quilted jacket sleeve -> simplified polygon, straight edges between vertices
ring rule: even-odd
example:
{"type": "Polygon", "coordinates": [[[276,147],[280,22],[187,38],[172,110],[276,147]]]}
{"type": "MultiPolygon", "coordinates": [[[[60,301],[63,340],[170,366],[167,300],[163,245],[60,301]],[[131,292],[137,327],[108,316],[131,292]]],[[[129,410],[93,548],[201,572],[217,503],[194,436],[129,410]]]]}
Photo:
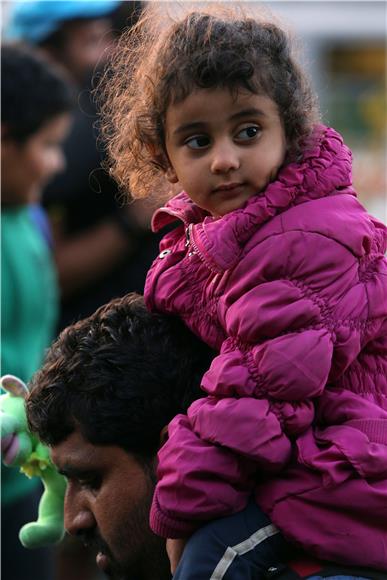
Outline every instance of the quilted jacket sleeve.
{"type": "Polygon", "coordinates": [[[169,425],[169,439],[159,452],[158,483],[154,496],[150,517],[150,523],[154,532],[163,537],[176,538],[189,536],[205,521],[242,510],[247,503],[254,486],[254,474],[257,468],[253,463],[225,448],[202,440],[193,430],[189,418],[184,415],[177,415],[169,425]]]}
{"type": "Polygon", "coordinates": [[[324,388],[331,365],[332,347],[330,333],[323,329],[291,334],[265,342],[242,352],[231,338],[224,343],[221,354],[215,358],[211,367],[204,377],[203,384],[210,395],[194,402],[188,410],[188,416],[179,416],[170,424],[168,441],[159,454],[158,482],[151,513],[151,527],[157,534],[167,537],[182,537],[191,534],[200,523],[244,509],[253,486],[253,474],[260,470],[266,474],[281,470],[289,461],[292,449],[292,438],[306,429],[312,422],[314,415],[313,397],[318,396],[324,388]]]}
{"type": "Polygon", "coordinates": [[[220,352],[203,378],[202,385],[208,396],[193,403],[189,409],[187,416],[170,426],[170,440],[160,453],[159,481],[152,509],[151,526],[155,532],[166,537],[180,537],[190,534],[199,523],[238,511],[246,505],[254,466],[257,474],[275,473],[283,469],[290,460],[294,439],[310,426],[314,418],[314,399],[322,394],[332,368],[333,340],[331,331],[325,324],[326,302],[316,299],[316,295],[282,270],[282,275],[261,283],[245,279],[243,286],[249,290],[243,293],[234,285],[220,297],[218,307],[219,319],[228,337],[223,344],[220,352]]]}

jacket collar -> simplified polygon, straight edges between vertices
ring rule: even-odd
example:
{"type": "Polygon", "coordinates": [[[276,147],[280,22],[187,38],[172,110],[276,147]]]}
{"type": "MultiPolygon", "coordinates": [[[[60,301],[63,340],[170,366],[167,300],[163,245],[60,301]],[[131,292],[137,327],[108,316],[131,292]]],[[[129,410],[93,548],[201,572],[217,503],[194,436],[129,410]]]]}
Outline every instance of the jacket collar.
{"type": "Polygon", "coordinates": [[[236,264],[244,245],[258,227],[270,219],[293,205],[339,193],[338,189],[356,195],[352,188],[352,155],[342,138],[335,130],[318,124],[309,138],[304,141],[301,160],[284,166],[279,172],[275,181],[271,182],[264,191],[250,198],[243,207],[220,218],[214,218],[193,203],[185,192],[179,193],[153,215],[152,230],[157,231],[178,218],[186,225],[194,224],[194,233],[204,253],[222,270],[230,268],[236,264]]]}

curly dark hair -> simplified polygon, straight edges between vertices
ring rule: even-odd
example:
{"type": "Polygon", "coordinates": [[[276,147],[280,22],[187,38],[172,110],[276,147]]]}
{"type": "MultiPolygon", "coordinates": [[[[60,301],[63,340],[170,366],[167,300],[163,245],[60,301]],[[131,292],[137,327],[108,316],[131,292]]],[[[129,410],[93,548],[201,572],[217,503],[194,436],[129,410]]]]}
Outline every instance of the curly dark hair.
{"type": "Polygon", "coordinates": [[[99,309],[91,316],[66,328],[49,350],[44,365],[33,378],[26,406],[30,429],[45,443],[52,445],[60,443],[78,427],[85,438],[95,445],[118,445],[127,451],[145,459],[153,456],[159,447],[161,430],[176,414],[185,412],[192,401],[205,395],[200,388],[201,377],[208,368],[215,353],[190,332],[177,317],[148,313],[142,297],[136,294],[130,294],[122,298],[116,299],[99,309]]]}
{"type": "Polygon", "coordinates": [[[67,80],[56,67],[33,48],[17,44],[4,44],[1,50],[1,109],[2,123],[6,128],[6,137],[22,143],[35,133],[49,121],[58,115],[72,110],[75,103],[74,93],[67,80]]]}
{"type": "Polygon", "coordinates": [[[182,101],[195,89],[225,87],[236,93],[240,88],[269,96],[277,105],[284,126],[290,160],[298,154],[300,141],[307,136],[318,119],[316,100],[307,79],[292,55],[290,39],[284,31],[271,22],[264,22],[246,15],[242,8],[216,5],[204,10],[191,12],[183,18],[175,20],[171,17],[165,23],[161,14],[153,14],[158,8],[150,7],[134,28],[123,35],[96,92],[100,105],[102,130],[106,139],[111,173],[124,190],[130,191],[134,197],[144,197],[162,187],[164,174],[169,165],[164,145],[164,124],[168,106],[182,101]]]}

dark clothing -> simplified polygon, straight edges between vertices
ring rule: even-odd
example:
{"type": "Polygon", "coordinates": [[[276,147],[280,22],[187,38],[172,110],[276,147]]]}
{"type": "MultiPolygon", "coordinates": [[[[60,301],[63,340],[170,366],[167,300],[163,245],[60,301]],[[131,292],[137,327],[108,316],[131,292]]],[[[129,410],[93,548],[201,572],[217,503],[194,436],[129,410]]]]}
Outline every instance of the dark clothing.
{"type": "Polygon", "coordinates": [[[146,234],[139,241],[133,254],[127,256],[126,259],[107,275],[102,278],[91,285],[86,287],[74,296],[62,302],[59,331],[75,321],[90,315],[100,306],[117,297],[123,296],[130,292],[136,292],[143,294],[145,279],[147,271],[157,252],[160,238],[150,232],[146,234]]]}
{"type": "Polygon", "coordinates": [[[289,551],[287,544],[278,530],[272,524],[265,514],[257,507],[255,501],[251,501],[245,510],[234,515],[215,520],[199,529],[190,539],[184,551],[183,556],[174,576],[174,580],[252,580],[264,577],[269,569],[280,565],[280,560],[284,561],[289,551]]]}
{"type": "Polygon", "coordinates": [[[32,550],[28,550],[23,547],[17,538],[21,527],[27,522],[35,520],[38,510],[38,505],[41,494],[40,488],[24,497],[6,505],[2,505],[1,566],[1,576],[2,580],[52,580],[55,578],[54,571],[54,548],[41,548],[32,550]]]}
{"type": "Polygon", "coordinates": [[[385,580],[385,573],[368,570],[364,568],[343,566],[309,560],[301,555],[297,560],[289,560],[294,557],[295,548],[289,546],[267,517],[257,506],[252,500],[244,511],[210,522],[193,534],[187,544],[173,580],[295,580],[304,579],[317,580],[321,578],[343,580],[385,580]]]}
{"type": "MultiPolygon", "coordinates": [[[[43,196],[43,205],[47,210],[53,223],[60,223],[64,236],[69,238],[82,234],[111,218],[116,214],[123,211],[124,199],[122,194],[118,192],[116,184],[101,167],[103,156],[102,145],[98,141],[96,109],[91,97],[89,88],[81,92],[78,99],[78,105],[71,131],[64,144],[64,153],[66,160],[66,170],[52,181],[45,190],[43,196]]],[[[142,233],[134,232],[128,243],[128,255],[123,257],[119,265],[114,267],[103,276],[62,302],[58,331],[75,321],[90,315],[100,306],[115,297],[119,297],[131,291],[143,292],[146,273],[158,250],[158,246],[161,236],[156,236],[149,230],[142,233]]]]}

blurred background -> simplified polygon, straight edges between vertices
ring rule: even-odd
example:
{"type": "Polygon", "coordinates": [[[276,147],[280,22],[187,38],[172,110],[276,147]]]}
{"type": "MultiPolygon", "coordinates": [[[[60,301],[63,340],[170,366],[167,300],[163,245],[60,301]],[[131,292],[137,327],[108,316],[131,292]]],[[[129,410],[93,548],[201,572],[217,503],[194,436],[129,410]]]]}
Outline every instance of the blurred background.
{"type": "MultiPolygon", "coordinates": [[[[49,111],[21,140],[9,133],[14,117],[21,119],[16,103],[24,110],[29,107],[28,70],[20,64],[20,73],[27,84],[22,96],[16,68],[15,78],[3,78],[6,67],[2,61],[2,279],[2,339],[7,348],[2,350],[2,374],[12,372],[27,381],[41,363],[45,348],[64,326],[90,314],[99,306],[114,297],[133,291],[142,292],[147,269],[157,252],[159,237],[150,232],[150,217],[155,207],[139,201],[129,206],[100,164],[104,158],[103,147],[98,138],[96,109],[91,94],[93,79],[100,74],[110,50],[124,29],[136,22],[143,4],[139,2],[112,0],[2,0],[2,42],[22,42],[30,53],[44,56],[43,65],[60,77],[72,93],[72,105],[64,105],[68,126],[61,136],[56,132],[50,140],[51,155],[55,151],[55,162],[31,156],[31,148],[41,141],[47,122],[56,123],[61,115],[49,111]],[[27,336],[34,336],[42,327],[41,308],[48,304],[50,298],[50,322],[40,351],[32,356],[27,347],[21,347],[27,336]],[[44,269],[48,280],[43,290],[31,291],[34,273],[41,277],[44,269]],[[26,257],[31,249],[35,251],[29,264],[31,274],[27,276],[26,257]]],[[[386,54],[387,4],[383,1],[305,1],[249,3],[254,10],[266,9],[297,37],[300,59],[308,70],[319,98],[323,121],[340,132],[354,153],[354,181],[360,200],[370,212],[383,221],[387,218],[386,179],[386,54]]],[[[92,557],[79,543],[68,539],[55,549],[37,553],[27,552],[19,546],[17,535],[20,526],[35,517],[40,491],[38,481],[26,486],[17,472],[7,469],[2,478],[2,580],[95,580],[98,576],[92,557]]],[[[179,3],[165,2],[165,9],[177,10],[179,3]]]]}
{"type": "MultiPolygon", "coordinates": [[[[324,122],[334,127],[343,134],[345,140],[354,151],[354,180],[360,199],[369,210],[385,222],[387,217],[386,181],[387,105],[386,101],[387,77],[386,49],[387,45],[387,5],[385,1],[359,0],[324,1],[314,0],[280,0],[265,2],[252,2],[256,7],[265,6],[299,38],[301,57],[310,74],[315,89],[319,97],[324,122]]],[[[4,32],[13,6],[18,0],[2,1],[4,32]]],[[[115,29],[117,34],[125,23],[125,8],[115,14],[115,29]]],[[[50,3],[65,4],[67,0],[45,0],[50,3]]],[[[169,6],[179,3],[160,1],[169,6]]],[[[134,4],[127,0],[120,4],[134,4]]]]}
{"type": "Polygon", "coordinates": [[[355,185],[359,198],[369,211],[385,222],[387,217],[386,181],[387,174],[386,135],[387,124],[386,79],[387,4],[383,1],[311,1],[266,2],[266,4],[301,40],[301,57],[308,70],[319,99],[324,122],[338,130],[353,152],[354,158],[353,172],[355,185]]]}

